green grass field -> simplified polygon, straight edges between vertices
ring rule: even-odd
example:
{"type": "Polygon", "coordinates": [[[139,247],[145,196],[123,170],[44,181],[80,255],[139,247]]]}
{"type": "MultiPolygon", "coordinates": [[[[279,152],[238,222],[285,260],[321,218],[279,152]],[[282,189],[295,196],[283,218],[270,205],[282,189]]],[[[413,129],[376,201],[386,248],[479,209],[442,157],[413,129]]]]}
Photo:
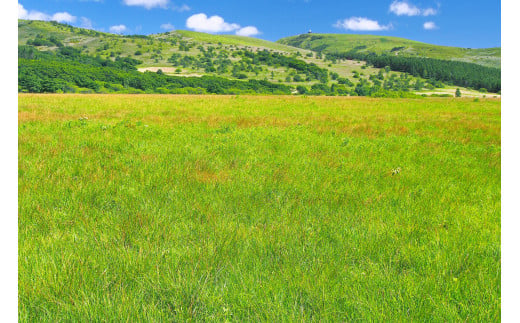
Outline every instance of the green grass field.
{"type": "Polygon", "coordinates": [[[500,205],[501,101],[490,99],[382,99],[323,97],[106,95],[19,95],[19,321],[270,321],[382,321],[487,322],[500,320],[500,205]]]}

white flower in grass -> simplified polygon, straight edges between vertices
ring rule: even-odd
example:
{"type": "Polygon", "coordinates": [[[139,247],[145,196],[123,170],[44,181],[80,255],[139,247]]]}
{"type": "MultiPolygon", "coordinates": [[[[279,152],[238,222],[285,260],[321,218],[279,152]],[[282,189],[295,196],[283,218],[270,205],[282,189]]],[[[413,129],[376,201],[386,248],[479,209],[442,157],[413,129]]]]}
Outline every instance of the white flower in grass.
{"type": "Polygon", "coordinates": [[[392,176],[399,174],[401,172],[401,168],[399,167],[397,168],[392,170],[392,176]]]}

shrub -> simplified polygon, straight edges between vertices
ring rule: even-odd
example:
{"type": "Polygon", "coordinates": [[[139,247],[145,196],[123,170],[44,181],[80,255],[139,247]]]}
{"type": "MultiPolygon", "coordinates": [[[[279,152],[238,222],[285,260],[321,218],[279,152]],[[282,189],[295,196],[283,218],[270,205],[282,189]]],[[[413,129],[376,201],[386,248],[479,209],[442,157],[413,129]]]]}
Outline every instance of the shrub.
{"type": "Polygon", "coordinates": [[[304,94],[308,93],[308,89],[305,86],[299,85],[296,87],[296,91],[297,90],[299,94],[304,94]]]}
{"type": "Polygon", "coordinates": [[[303,80],[303,79],[300,75],[296,75],[293,77],[293,81],[296,82],[302,82],[303,80]]]}

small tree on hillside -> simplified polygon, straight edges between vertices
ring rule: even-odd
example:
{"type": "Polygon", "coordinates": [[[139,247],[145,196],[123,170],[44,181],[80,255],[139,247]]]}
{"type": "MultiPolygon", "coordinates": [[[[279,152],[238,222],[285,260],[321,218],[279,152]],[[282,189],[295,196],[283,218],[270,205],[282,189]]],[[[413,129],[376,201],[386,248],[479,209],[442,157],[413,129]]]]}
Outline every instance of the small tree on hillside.
{"type": "Polygon", "coordinates": [[[455,93],[455,97],[461,97],[461,92],[459,88],[457,88],[455,93]]]}
{"type": "Polygon", "coordinates": [[[304,94],[308,92],[307,88],[301,85],[300,85],[296,87],[296,91],[297,90],[299,94],[304,94]]]}

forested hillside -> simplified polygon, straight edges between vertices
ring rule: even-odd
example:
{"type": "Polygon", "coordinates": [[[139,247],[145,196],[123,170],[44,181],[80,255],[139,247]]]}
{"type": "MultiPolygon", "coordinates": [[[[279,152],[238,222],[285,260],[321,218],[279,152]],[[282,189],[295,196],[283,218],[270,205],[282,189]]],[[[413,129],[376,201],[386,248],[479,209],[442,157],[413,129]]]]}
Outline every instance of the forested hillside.
{"type": "Polygon", "coordinates": [[[388,66],[395,71],[405,72],[417,77],[430,78],[450,84],[496,92],[501,91],[501,71],[498,69],[470,63],[421,57],[409,57],[386,55],[379,55],[372,53],[366,54],[353,51],[342,53],[334,53],[326,54],[330,57],[338,59],[356,59],[365,61],[373,66],[382,68],[388,66]]]}
{"type": "Polygon", "coordinates": [[[228,94],[251,93],[366,96],[387,97],[411,97],[426,93],[434,95],[436,91],[447,88],[454,93],[453,85],[465,88],[464,93],[500,92],[500,70],[462,62],[448,64],[444,61],[373,53],[360,48],[344,52],[313,51],[248,37],[225,35],[215,35],[185,31],[175,31],[153,35],[118,35],[74,27],[54,22],[19,20],[19,92],[124,93],[207,93],[228,94]]]}
{"type": "Polygon", "coordinates": [[[207,76],[201,77],[180,77],[168,76],[161,73],[139,73],[134,66],[140,62],[129,58],[119,58],[114,61],[82,55],[79,51],[69,47],[62,47],[55,53],[42,53],[29,46],[21,46],[19,50],[19,91],[24,92],[43,93],[41,92],[104,93],[114,92],[125,93],[172,93],[195,94],[213,93],[218,94],[258,93],[275,94],[290,94],[290,88],[285,85],[256,80],[242,81],[229,80],[224,78],[207,76]]]}

